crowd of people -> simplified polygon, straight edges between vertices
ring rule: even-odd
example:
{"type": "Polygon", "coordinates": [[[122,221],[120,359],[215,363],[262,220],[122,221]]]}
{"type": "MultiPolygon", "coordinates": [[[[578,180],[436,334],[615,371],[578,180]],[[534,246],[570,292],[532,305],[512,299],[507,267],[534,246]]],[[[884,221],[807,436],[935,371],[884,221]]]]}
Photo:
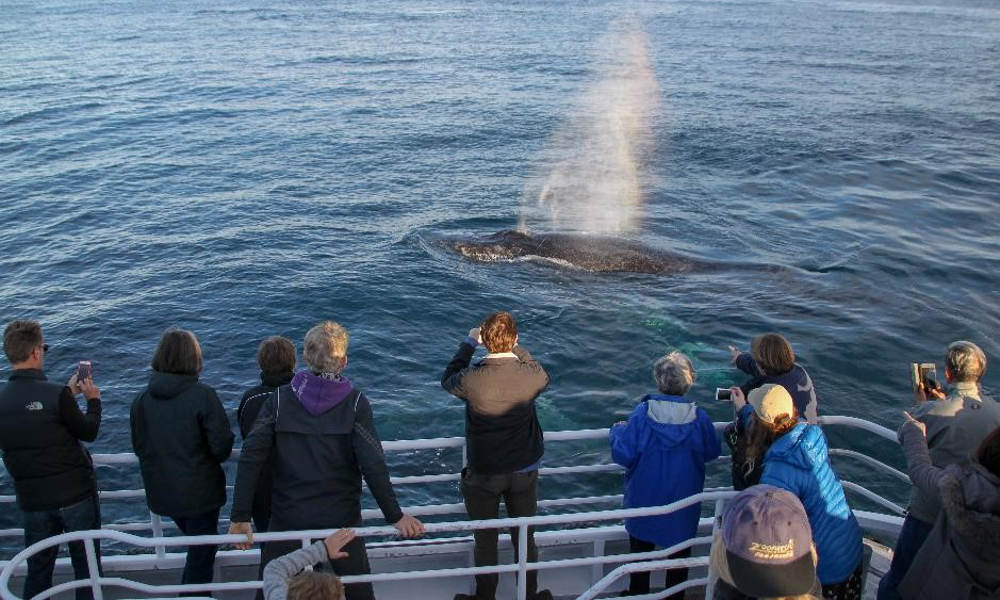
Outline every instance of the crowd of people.
{"type": "MultiPolygon", "coordinates": [[[[852,600],[861,598],[864,566],[861,530],[830,461],[825,435],[818,425],[815,386],[783,336],[768,333],[753,340],[747,353],[730,346],[734,366],[752,377],[745,385],[730,389],[735,417],[720,438],[706,412],[687,395],[697,378],[691,359],[673,351],[652,365],[656,391],[643,397],[628,419],[609,428],[612,459],[625,468],[625,508],[666,505],[704,491],[706,464],[719,456],[723,442],[731,449],[733,488],[741,492],[729,502],[712,545],[710,566],[715,599],[775,598],[852,600]]],[[[325,539],[301,550],[297,541],[262,543],[258,599],[374,599],[372,584],[341,584],[337,576],[370,573],[365,544],[349,529],[360,525],[363,478],[385,518],[406,538],[424,534],[424,524],[401,510],[393,490],[369,399],[345,374],[349,336],[343,326],[329,320],[312,327],[303,339],[301,371],[293,341],[270,336],[257,349],[261,383],[243,394],[236,416],[243,442],[237,469],[229,531],[247,538],[236,547],[250,548],[256,531],[337,530],[325,539]]],[[[944,361],[948,390],[918,385],[916,406],[898,431],[914,490],[888,574],[880,581],[878,600],[997,597],[1000,580],[1000,406],[979,389],[987,358],[977,345],[963,341],[950,344],[944,361]]],[[[61,532],[101,528],[95,469],[83,443],[95,440],[101,423],[101,391],[85,369],[64,384],[49,382],[43,373],[46,345],[39,322],[23,320],[5,326],[3,348],[13,370],[0,391],[0,449],[23,515],[26,546],[61,532]]],[[[517,323],[509,312],[495,312],[467,334],[441,376],[444,389],[464,402],[467,460],[459,485],[470,519],[498,518],[502,500],[510,517],[535,515],[544,439],[534,403],[550,382],[545,370],[518,341],[517,323]],[[477,347],[485,346],[487,356],[473,363],[477,347]]],[[[133,400],[130,413],[131,441],[138,458],[150,511],[171,518],[185,535],[216,534],[227,491],[222,463],[230,457],[235,437],[217,392],[200,380],[203,353],[194,333],[173,327],[163,333],[152,359],[148,386],[133,400]]],[[[695,536],[702,509],[696,504],[669,514],[625,519],[632,554],[672,548],[695,536]]],[[[30,556],[23,597],[30,598],[51,587],[57,546],[30,556]]],[[[211,583],[217,546],[193,545],[188,550],[181,583],[211,583]]],[[[498,564],[498,530],[474,532],[475,566],[498,564]]],[[[456,594],[455,600],[494,600],[499,576],[476,575],[474,594],[456,594]]],[[[650,593],[650,572],[633,572],[623,596],[650,593]]],[[[82,542],[68,546],[76,579],[89,577],[82,542]]],[[[529,600],[551,600],[551,591],[538,588],[537,571],[530,571],[526,583],[529,600]]],[[[667,588],[687,580],[687,568],[672,568],[666,572],[667,588]]],[[[528,528],[528,561],[539,558],[532,529],[528,528]]],[[[77,600],[92,597],[87,586],[76,590],[77,600]]],[[[690,556],[689,547],[672,552],[671,559],[690,556]]]]}

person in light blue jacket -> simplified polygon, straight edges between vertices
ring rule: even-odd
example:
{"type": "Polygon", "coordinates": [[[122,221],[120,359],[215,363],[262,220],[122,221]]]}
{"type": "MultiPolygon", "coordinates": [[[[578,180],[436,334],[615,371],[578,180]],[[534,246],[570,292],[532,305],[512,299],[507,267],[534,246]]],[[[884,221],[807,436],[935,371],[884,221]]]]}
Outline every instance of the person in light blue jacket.
{"type": "Polygon", "coordinates": [[[824,598],[840,600],[860,600],[862,591],[862,560],[863,546],[860,527],[847,502],[843,487],[830,463],[826,438],[819,426],[799,420],[792,398],[783,385],[767,384],[750,392],[748,400],[734,390],[733,398],[738,410],[747,401],[753,410],[749,429],[748,458],[763,456],[763,471],[759,483],[776,486],[792,492],[800,499],[808,515],[818,556],[817,577],[822,585],[824,598]]]}
{"type": "MultiPolygon", "coordinates": [[[[707,413],[683,396],[695,382],[696,374],[690,360],[681,352],[673,352],[658,360],[652,369],[659,393],[646,395],[626,422],[620,422],[611,427],[609,434],[613,460],[626,468],[624,503],[625,508],[665,505],[704,491],[705,463],[717,458],[720,453],[720,440],[707,413]]],[[[625,519],[625,525],[630,537],[631,552],[650,552],[656,547],[669,547],[695,536],[700,515],[700,503],[665,515],[625,519]]],[[[649,572],[639,572],[631,575],[628,596],[649,593],[649,572]]],[[[671,587],[687,579],[687,569],[670,569],[666,576],[666,587],[671,587]]],[[[672,554],[671,559],[690,556],[690,548],[672,554]]],[[[671,596],[671,600],[679,600],[684,597],[682,592],[671,596]]]]}

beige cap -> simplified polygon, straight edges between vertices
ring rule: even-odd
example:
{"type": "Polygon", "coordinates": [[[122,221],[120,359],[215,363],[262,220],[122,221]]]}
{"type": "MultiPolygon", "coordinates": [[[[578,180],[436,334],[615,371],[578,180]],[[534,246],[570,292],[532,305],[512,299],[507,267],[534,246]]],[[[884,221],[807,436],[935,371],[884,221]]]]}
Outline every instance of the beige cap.
{"type": "Polygon", "coordinates": [[[784,413],[790,416],[794,415],[794,403],[788,391],[782,386],[778,384],[767,384],[751,391],[748,398],[749,404],[753,407],[756,414],[761,420],[770,424],[774,424],[776,418],[784,413]]]}

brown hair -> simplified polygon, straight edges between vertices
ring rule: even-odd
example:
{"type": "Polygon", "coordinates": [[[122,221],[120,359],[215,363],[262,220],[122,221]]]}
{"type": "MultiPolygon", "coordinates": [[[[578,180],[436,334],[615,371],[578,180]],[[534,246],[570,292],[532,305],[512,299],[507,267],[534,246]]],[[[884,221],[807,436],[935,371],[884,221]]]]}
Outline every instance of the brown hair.
{"type": "Polygon", "coordinates": [[[11,363],[20,363],[29,359],[33,350],[43,344],[43,340],[40,323],[33,320],[15,320],[8,324],[4,330],[3,345],[4,352],[11,363]]]}
{"type": "Polygon", "coordinates": [[[202,369],[202,352],[196,336],[191,331],[170,327],[162,334],[151,363],[152,368],[157,372],[187,375],[199,375],[202,369]]]}
{"type": "Polygon", "coordinates": [[[777,376],[791,371],[794,366],[795,356],[790,344],[783,336],[775,333],[768,333],[757,337],[752,340],[750,350],[751,356],[764,373],[769,376],[777,376]]]}
{"type": "Polygon", "coordinates": [[[989,433],[979,446],[975,454],[976,460],[985,468],[996,476],[1000,477],[1000,426],[989,433]]]}
{"type": "Polygon", "coordinates": [[[338,577],[330,573],[315,571],[303,571],[289,580],[286,596],[287,600],[342,600],[344,596],[343,584],[338,577]]]}
{"type": "Polygon", "coordinates": [[[518,332],[515,318],[509,312],[497,311],[486,317],[481,326],[481,339],[490,353],[509,352],[516,343],[518,332]]]}
{"type": "Polygon", "coordinates": [[[744,475],[751,473],[756,466],[763,463],[763,458],[767,451],[774,442],[797,425],[798,421],[797,411],[793,406],[791,415],[783,413],[776,416],[773,424],[764,421],[757,416],[756,412],[752,413],[747,433],[747,444],[745,454],[744,475]]]}
{"type": "Polygon", "coordinates": [[[280,374],[294,371],[296,362],[296,350],[292,340],[279,336],[271,336],[262,341],[257,351],[257,362],[262,372],[269,374],[280,374]]]}

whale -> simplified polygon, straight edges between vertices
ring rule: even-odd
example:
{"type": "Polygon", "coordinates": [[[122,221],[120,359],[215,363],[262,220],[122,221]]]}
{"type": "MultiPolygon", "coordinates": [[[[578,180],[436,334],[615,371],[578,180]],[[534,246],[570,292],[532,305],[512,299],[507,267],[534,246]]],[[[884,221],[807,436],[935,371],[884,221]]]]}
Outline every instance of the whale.
{"type": "MultiPolygon", "coordinates": [[[[708,272],[727,269],[742,268],[748,265],[708,261],[651,247],[635,241],[611,237],[571,233],[531,233],[510,228],[481,238],[446,238],[442,243],[449,250],[470,261],[490,263],[540,259],[562,266],[585,271],[601,273],[636,273],[661,275],[708,272]]],[[[749,265],[759,269],[765,265],[749,265]]]]}

